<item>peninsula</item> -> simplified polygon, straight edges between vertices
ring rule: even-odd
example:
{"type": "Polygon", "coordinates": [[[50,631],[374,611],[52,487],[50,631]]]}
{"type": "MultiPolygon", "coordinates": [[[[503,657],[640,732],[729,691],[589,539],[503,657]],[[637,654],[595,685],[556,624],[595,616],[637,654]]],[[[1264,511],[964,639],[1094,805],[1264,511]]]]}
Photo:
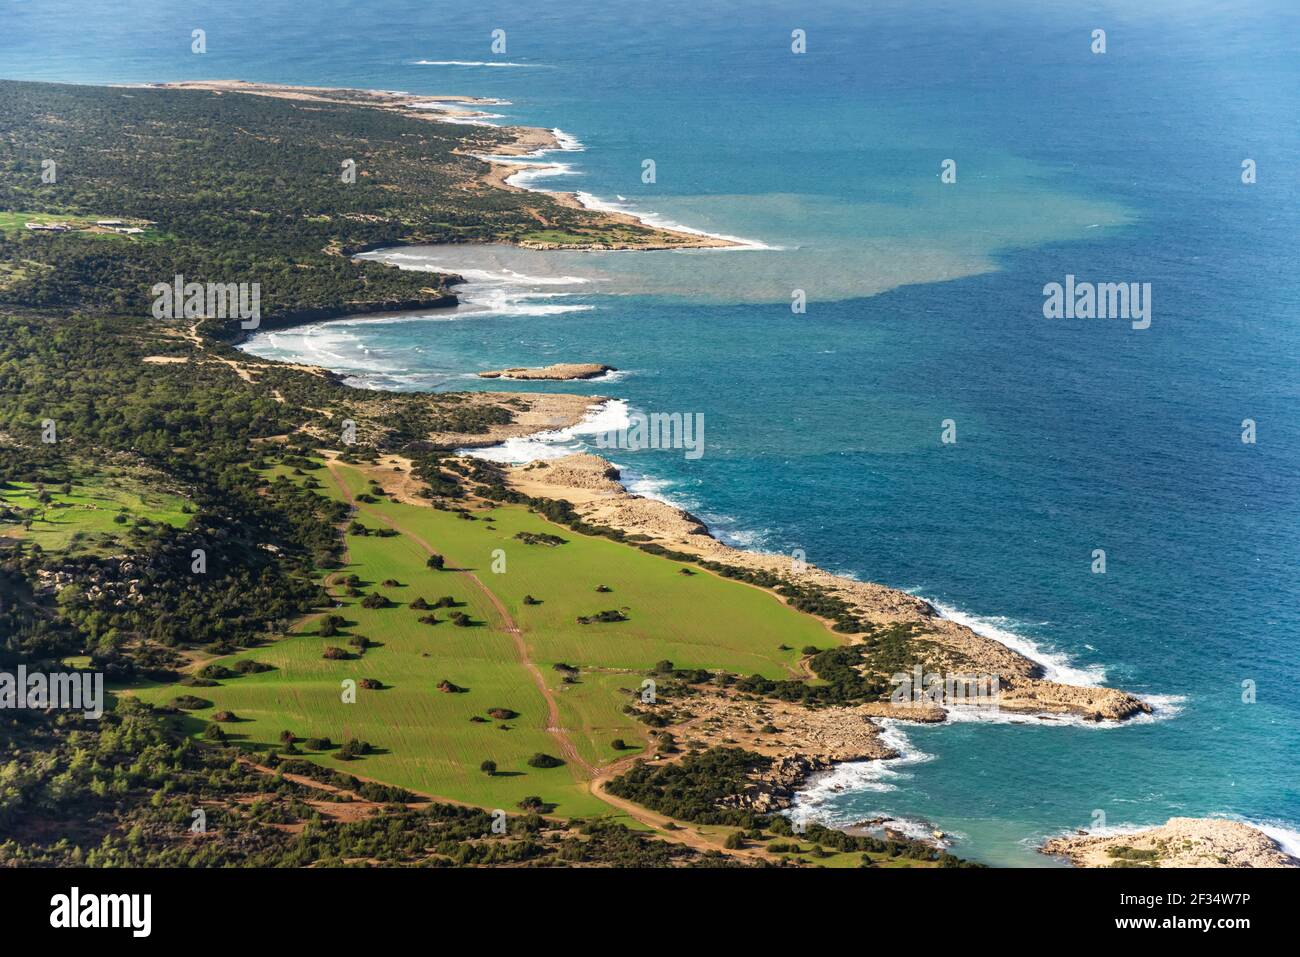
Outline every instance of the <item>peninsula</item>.
{"type": "Polygon", "coordinates": [[[1041,850],[1047,854],[1064,856],[1077,866],[1099,868],[1149,867],[1164,868],[1218,868],[1229,867],[1262,868],[1299,867],[1300,861],[1285,852],[1277,842],[1259,829],[1238,821],[1177,817],[1158,827],[1103,836],[1088,835],[1056,838],[1045,843],[1041,850]]]}
{"type": "MultiPolygon", "coordinates": [[[[349,254],[404,243],[498,243],[575,248],[674,248],[712,242],[509,186],[491,159],[559,146],[550,132],[437,122],[439,109],[475,110],[481,101],[385,93],[228,82],[104,88],[0,82],[4,145],[16,171],[0,181],[0,419],[0,584],[13,654],[26,665],[104,672],[117,703],[101,720],[34,718],[18,745],[28,768],[0,863],[154,865],[341,864],[357,855],[387,864],[477,864],[954,866],[963,862],[932,843],[792,824],[786,814],[806,776],[844,761],[891,759],[878,718],[939,723],[957,706],[943,688],[923,703],[895,700],[897,674],[975,674],[999,680],[1001,709],[1085,722],[1126,722],[1152,710],[1125,690],[1051,682],[1039,664],[939,614],[923,600],[889,587],[841,578],[799,561],[729,548],[688,512],[629,494],[612,464],[587,454],[508,469],[459,452],[580,423],[602,398],[510,392],[372,392],[316,367],[260,360],[234,347],[246,331],[232,315],[158,316],[149,291],[179,274],[212,283],[258,284],[263,328],[456,303],[457,276],[402,271],[349,254]],[[42,218],[151,223],[147,233],[26,230],[42,218]],[[192,841],[185,826],[198,795],[223,807],[219,835],[192,841]],[[41,160],[54,156],[68,185],[41,184],[41,160]],[[512,819],[505,835],[489,829],[496,808],[512,819]]],[[[607,365],[498,370],[501,378],[587,378],[607,365]]]]}

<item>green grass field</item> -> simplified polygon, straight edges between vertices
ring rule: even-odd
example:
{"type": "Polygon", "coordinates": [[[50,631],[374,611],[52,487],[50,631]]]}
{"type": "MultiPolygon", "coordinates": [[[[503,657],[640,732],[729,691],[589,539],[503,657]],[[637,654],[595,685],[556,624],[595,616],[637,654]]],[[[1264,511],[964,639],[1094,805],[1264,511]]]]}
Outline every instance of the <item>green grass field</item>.
{"type": "MultiPolygon", "coordinates": [[[[228,709],[240,719],[222,727],[236,741],[270,746],[285,729],[301,737],[360,738],[379,750],[359,760],[343,763],[326,752],[306,756],[354,774],[485,807],[512,810],[523,796],[539,795],[564,816],[606,814],[610,808],[587,792],[585,770],[575,765],[539,770],[525,763],[537,751],[559,756],[556,739],[547,731],[547,704],[491,596],[495,596],[519,628],[526,652],[557,700],[562,724],[583,760],[596,767],[637,752],[614,751],[613,738],[643,746],[645,727],[621,712],[646,671],[665,658],[680,667],[706,667],[778,677],[793,674],[801,646],[837,641],[820,621],[794,611],[766,592],[703,572],[683,576],[680,564],[604,538],[577,535],[515,505],[478,510],[471,521],[449,511],[384,501],[360,505],[356,519],[370,529],[400,528],[392,537],[349,535],[346,574],[359,575],[361,592],[381,592],[397,606],[366,610],[355,596],[335,611],[349,623],[337,637],[320,637],[319,615],[302,623],[300,633],[224,660],[224,666],[245,657],[273,666],[271,671],[230,679],[210,688],[157,687],[133,692],[158,705],[187,692],[212,701],[212,707],[193,712],[200,719],[228,709]],[[431,603],[451,595],[475,624],[454,626],[445,607],[434,611],[440,622],[423,625],[409,603],[419,595],[431,603]],[[323,659],[326,646],[345,647],[354,634],[378,643],[361,657],[342,661],[323,659]],[[354,705],[341,702],[344,678],[380,680],[383,690],[358,689],[354,705]],[[580,625],[575,618],[608,609],[622,610],[628,621],[580,625]],[[527,544],[514,537],[520,532],[557,534],[567,541],[557,546],[527,544]],[[509,721],[473,722],[492,708],[509,708],[520,716],[509,721]],[[430,547],[445,557],[448,570],[434,571],[425,566],[430,547]],[[582,668],[578,682],[565,684],[558,661],[582,668]],[[485,758],[495,761],[501,773],[491,778],[478,769],[485,758]],[[449,694],[436,690],[443,678],[468,691],[449,694]],[[523,604],[525,594],[542,603],[523,604]]],[[[337,471],[353,495],[367,489],[362,470],[340,464],[337,471]]],[[[339,494],[328,470],[308,472],[324,485],[321,493],[339,494]]],[[[280,467],[262,473],[271,478],[285,471],[280,467]]]]}
{"type": "Polygon", "coordinates": [[[101,474],[88,477],[71,485],[69,493],[57,485],[46,486],[49,502],[40,502],[38,487],[30,483],[14,482],[0,489],[0,538],[38,543],[46,551],[61,551],[74,547],[91,552],[106,552],[139,519],[182,527],[190,521],[190,515],[183,511],[187,501],[180,496],[154,490],[124,475],[101,474]]]}

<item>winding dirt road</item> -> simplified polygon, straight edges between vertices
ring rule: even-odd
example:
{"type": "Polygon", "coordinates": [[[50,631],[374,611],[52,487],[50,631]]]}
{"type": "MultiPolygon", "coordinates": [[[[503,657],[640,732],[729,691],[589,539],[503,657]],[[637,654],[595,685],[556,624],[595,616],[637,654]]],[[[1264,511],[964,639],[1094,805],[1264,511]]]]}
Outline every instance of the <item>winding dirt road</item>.
{"type": "MultiPolygon", "coordinates": [[[[605,789],[606,784],[629,767],[637,758],[629,757],[597,769],[583,758],[562,724],[557,698],[546,683],[542,671],[532,660],[521,630],[498,596],[470,570],[454,569],[455,573],[469,579],[491,603],[500,620],[499,626],[512,637],[520,664],[525,667],[546,702],[548,711],[546,728],[579,783],[585,783],[595,797],[652,830],[662,839],[687,846],[701,853],[716,852],[754,861],[767,859],[760,852],[750,849],[728,849],[704,836],[630,801],[609,794],[605,789]]],[[[425,539],[388,516],[357,502],[340,471],[336,460],[330,456],[325,461],[332,479],[343,497],[354,511],[363,512],[419,545],[428,554],[440,554],[425,539]]]]}
{"type": "MultiPolygon", "coordinates": [[[[491,603],[500,619],[499,626],[512,637],[519,661],[528,671],[547,704],[548,713],[546,730],[552,737],[565,759],[575,770],[581,768],[586,774],[576,778],[580,781],[595,774],[595,770],[579,753],[561,723],[558,702],[545,681],[542,671],[531,659],[521,630],[503,603],[473,572],[463,569],[450,569],[468,579],[491,603]]],[[[429,555],[439,554],[433,546],[416,533],[387,516],[356,501],[338,470],[337,462],[329,458],[327,465],[335,484],[353,509],[362,511],[413,541],[429,555]]]]}

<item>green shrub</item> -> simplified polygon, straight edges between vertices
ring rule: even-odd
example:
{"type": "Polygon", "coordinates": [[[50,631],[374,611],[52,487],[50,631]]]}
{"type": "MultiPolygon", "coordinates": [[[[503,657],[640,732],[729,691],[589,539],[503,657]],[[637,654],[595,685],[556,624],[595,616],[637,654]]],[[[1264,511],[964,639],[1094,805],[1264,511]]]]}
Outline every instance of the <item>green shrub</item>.
{"type": "Polygon", "coordinates": [[[171,706],[181,710],[199,710],[210,707],[214,704],[211,701],[192,695],[182,695],[175,698],[171,701],[171,706]]]}

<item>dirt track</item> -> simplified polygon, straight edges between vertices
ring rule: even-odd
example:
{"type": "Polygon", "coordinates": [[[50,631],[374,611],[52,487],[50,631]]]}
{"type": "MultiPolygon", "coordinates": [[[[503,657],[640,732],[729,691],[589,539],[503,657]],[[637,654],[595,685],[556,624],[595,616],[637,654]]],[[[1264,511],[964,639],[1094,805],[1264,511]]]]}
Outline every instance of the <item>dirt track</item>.
{"type": "MultiPolygon", "coordinates": [[[[542,670],[532,661],[521,630],[501,601],[478,577],[468,570],[455,570],[468,579],[489,599],[500,619],[501,626],[513,639],[520,664],[527,669],[548,706],[547,730],[579,782],[586,780],[591,793],[605,803],[655,831],[658,837],[671,842],[685,845],[701,852],[715,851],[752,860],[766,859],[755,850],[728,850],[683,826],[669,827],[671,820],[633,803],[606,793],[604,785],[631,765],[635,758],[628,758],[597,769],[581,756],[561,721],[557,698],[546,684],[542,670]]],[[[356,501],[338,469],[337,461],[328,457],[326,463],[332,479],[344,498],[355,511],[362,511],[413,541],[429,554],[437,554],[436,550],[420,536],[388,517],[356,501]]]]}

